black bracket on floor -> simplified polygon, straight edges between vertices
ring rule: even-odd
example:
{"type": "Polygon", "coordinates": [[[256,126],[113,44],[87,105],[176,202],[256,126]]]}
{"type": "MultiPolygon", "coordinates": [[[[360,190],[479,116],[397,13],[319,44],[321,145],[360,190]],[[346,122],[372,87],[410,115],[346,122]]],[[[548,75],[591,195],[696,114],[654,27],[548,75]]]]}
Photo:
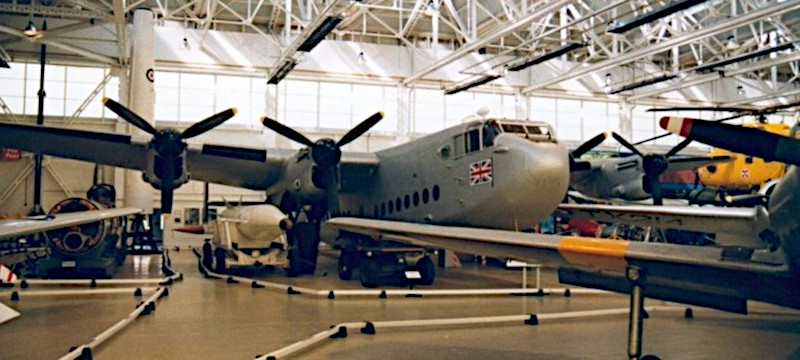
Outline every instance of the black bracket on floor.
{"type": "Polygon", "coordinates": [[[96,288],[97,286],[97,284],[96,279],[92,279],[90,283],[90,287],[92,288],[96,288]]]}
{"type": "Polygon", "coordinates": [[[405,297],[408,298],[421,298],[424,296],[421,294],[406,294],[405,297]]]}
{"type": "Polygon", "coordinates": [[[644,319],[648,319],[650,317],[648,311],[647,313],[646,309],[642,308],[642,318],[644,319]]]}
{"type": "Polygon", "coordinates": [[[328,299],[335,299],[335,296],[333,291],[332,290],[330,291],[329,292],[327,296],[328,299]]]}
{"type": "Polygon", "coordinates": [[[135,290],[133,295],[137,297],[138,297],[142,296],[142,292],[141,288],[136,288],[136,290],[135,290]]]}
{"type": "Polygon", "coordinates": [[[229,276],[226,280],[227,283],[230,284],[235,284],[239,283],[239,281],[234,279],[232,276],[229,276]]]}
{"type": "Polygon", "coordinates": [[[365,326],[360,329],[360,330],[362,334],[371,335],[375,335],[376,331],[373,323],[368,321],[365,321],[365,326]]]}
{"type": "Polygon", "coordinates": [[[78,360],[90,360],[94,357],[92,357],[92,352],[91,348],[87,347],[84,347],[81,352],[81,354],[75,359],[78,360]]]}
{"type": "Polygon", "coordinates": [[[685,310],[684,317],[687,319],[693,319],[694,317],[692,308],[686,308],[685,310]]]}
{"type": "Polygon", "coordinates": [[[23,289],[25,289],[29,287],[29,285],[26,280],[22,280],[20,284],[20,287],[23,289]]]}
{"type": "Polygon", "coordinates": [[[18,301],[19,299],[19,295],[17,291],[13,291],[10,297],[10,301],[18,301]]]}
{"type": "Polygon", "coordinates": [[[383,291],[381,291],[380,295],[379,293],[379,298],[384,299],[388,298],[387,297],[387,294],[385,290],[383,291]]]}
{"type": "Polygon", "coordinates": [[[159,297],[160,300],[161,298],[169,296],[169,290],[168,288],[164,288],[164,290],[159,297]]]}
{"type": "Polygon", "coordinates": [[[278,359],[274,356],[269,356],[268,355],[267,360],[276,360],[278,359]]]}
{"type": "Polygon", "coordinates": [[[538,317],[536,314],[530,314],[528,319],[527,319],[523,322],[527,325],[535,326],[539,324],[538,317]]]}
{"type": "Polygon", "coordinates": [[[168,278],[167,280],[160,283],[158,284],[161,285],[165,286],[167,285],[171,285],[173,284],[173,280],[172,278],[168,278]]]}
{"type": "Polygon", "coordinates": [[[344,338],[348,337],[347,336],[347,328],[344,326],[339,326],[337,332],[331,335],[330,336],[331,339],[344,338]]]}
{"type": "Polygon", "coordinates": [[[564,297],[571,297],[571,293],[570,289],[566,289],[564,292],[564,297]]]}
{"type": "Polygon", "coordinates": [[[258,284],[256,281],[252,281],[251,286],[251,288],[256,288],[256,289],[260,288],[264,288],[266,286],[258,284]]]}
{"type": "Polygon", "coordinates": [[[294,290],[291,286],[287,288],[287,293],[290,295],[294,295],[301,294],[301,292],[294,290]]]}

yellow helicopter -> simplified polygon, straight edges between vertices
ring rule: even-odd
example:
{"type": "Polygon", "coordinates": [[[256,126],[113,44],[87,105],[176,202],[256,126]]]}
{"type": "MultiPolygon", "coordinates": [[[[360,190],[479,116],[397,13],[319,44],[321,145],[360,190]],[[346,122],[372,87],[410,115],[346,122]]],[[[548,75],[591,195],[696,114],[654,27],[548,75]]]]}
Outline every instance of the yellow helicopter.
{"type": "MultiPolygon", "coordinates": [[[[782,177],[786,169],[786,165],[780,162],[770,161],[747,155],[732,152],[718,148],[713,148],[708,156],[730,156],[732,161],[705,166],[697,169],[697,177],[695,181],[695,190],[700,182],[706,187],[704,192],[720,200],[727,195],[753,193],[758,192],[767,184],[782,177]]],[[[647,111],[722,111],[735,113],[736,114],[716,121],[721,122],[728,121],[747,116],[755,116],[758,121],[746,122],[741,126],[760,129],[785,136],[789,135],[791,131],[791,126],[783,123],[767,123],[766,115],[771,114],[794,107],[800,106],[800,102],[791,103],[760,109],[750,109],[731,107],[679,107],[650,109],[647,111]]],[[[691,197],[707,197],[701,194],[695,194],[691,197]]],[[[642,141],[643,142],[650,141],[659,137],[642,141]]]]}

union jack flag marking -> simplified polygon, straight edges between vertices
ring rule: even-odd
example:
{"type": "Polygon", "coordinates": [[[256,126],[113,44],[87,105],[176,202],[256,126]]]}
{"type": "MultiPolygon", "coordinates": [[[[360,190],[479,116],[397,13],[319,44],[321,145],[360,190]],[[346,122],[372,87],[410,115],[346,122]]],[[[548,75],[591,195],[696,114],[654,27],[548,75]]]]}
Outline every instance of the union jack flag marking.
{"type": "Polygon", "coordinates": [[[745,179],[749,178],[750,174],[748,169],[742,169],[741,172],[741,177],[745,179]]]}
{"type": "Polygon", "coordinates": [[[491,183],[493,180],[492,163],[491,159],[481,161],[470,164],[469,168],[470,178],[470,186],[478,185],[484,183],[491,183]]]}

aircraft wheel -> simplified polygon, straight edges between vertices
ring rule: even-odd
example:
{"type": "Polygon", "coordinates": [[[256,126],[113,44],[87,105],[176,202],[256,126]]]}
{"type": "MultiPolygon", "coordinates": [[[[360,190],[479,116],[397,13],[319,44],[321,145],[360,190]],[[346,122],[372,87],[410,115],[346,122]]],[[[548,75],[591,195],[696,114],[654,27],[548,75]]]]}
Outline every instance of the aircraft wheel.
{"type": "Polygon", "coordinates": [[[378,284],[378,273],[380,270],[380,266],[377,260],[370,258],[366,258],[361,261],[360,268],[360,277],[361,283],[363,287],[372,288],[376,287],[378,284]]]}
{"type": "Polygon", "coordinates": [[[417,270],[421,273],[421,279],[420,283],[423,285],[432,285],[435,277],[435,266],[432,260],[427,256],[425,256],[417,262],[416,265],[417,270]]]}
{"type": "Polygon", "coordinates": [[[316,266],[319,241],[319,234],[315,225],[307,222],[302,222],[297,224],[290,230],[289,235],[292,245],[289,251],[289,263],[288,276],[296,276],[304,274],[312,274],[315,270],[316,266]]]}
{"type": "Polygon", "coordinates": [[[345,280],[351,280],[353,271],[357,264],[357,255],[351,251],[342,250],[340,256],[338,260],[338,274],[340,279],[345,280]]]}

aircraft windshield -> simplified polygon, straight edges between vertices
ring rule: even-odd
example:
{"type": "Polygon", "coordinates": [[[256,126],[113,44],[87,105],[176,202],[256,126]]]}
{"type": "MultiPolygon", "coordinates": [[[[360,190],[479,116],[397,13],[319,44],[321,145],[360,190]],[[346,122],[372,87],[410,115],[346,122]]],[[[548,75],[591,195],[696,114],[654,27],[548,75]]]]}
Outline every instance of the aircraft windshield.
{"type": "Polygon", "coordinates": [[[547,124],[539,122],[534,122],[507,120],[497,121],[499,120],[490,120],[490,122],[499,124],[504,134],[505,133],[515,134],[518,136],[534,141],[556,141],[547,124]]]}

